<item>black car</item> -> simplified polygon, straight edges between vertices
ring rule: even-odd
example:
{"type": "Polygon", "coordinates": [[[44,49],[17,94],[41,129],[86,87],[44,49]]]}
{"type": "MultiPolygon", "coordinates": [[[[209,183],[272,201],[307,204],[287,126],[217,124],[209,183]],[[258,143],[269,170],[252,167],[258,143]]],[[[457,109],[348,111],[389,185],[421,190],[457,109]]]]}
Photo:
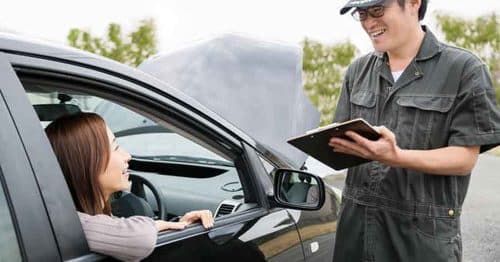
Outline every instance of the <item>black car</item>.
{"type": "MultiPolygon", "coordinates": [[[[209,109],[201,104],[203,97],[195,99],[160,79],[142,71],[84,52],[9,35],[0,35],[0,178],[0,261],[95,261],[112,259],[103,255],[92,253],[89,249],[69,191],[57,161],[43,129],[51,121],[62,115],[81,111],[98,113],[104,118],[120,144],[130,152],[133,158],[130,162],[132,192],[148,201],[154,211],[153,218],[167,219],[197,209],[210,209],[216,218],[214,227],[207,231],[198,223],[180,231],[160,231],[155,250],[145,261],[332,261],[340,197],[318,177],[300,170],[304,157],[285,146],[276,146],[286,140],[274,141],[264,126],[255,132],[240,127],[234,115],[225,116],[215,108],[209,109]]],[[[299,133],[311,127],[311,121],[305,121],[306,125],[296,125],[291,133],[281,132],[283,136],[299,133]]],[[[260,114],[254,110],[254,119],[245,119],[258,127],[260,114]]],[[[230,112],[246,110],[232,107],[230,112]]]]}

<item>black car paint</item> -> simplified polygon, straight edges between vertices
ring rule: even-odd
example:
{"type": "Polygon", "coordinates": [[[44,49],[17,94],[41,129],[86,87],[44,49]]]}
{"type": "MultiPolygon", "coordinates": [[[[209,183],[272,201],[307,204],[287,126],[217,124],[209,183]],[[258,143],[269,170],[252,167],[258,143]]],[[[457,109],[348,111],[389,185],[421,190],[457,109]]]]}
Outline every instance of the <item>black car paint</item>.
{"type": "Polygon", "coordinates": [[[159,234],[156,251],[147,260],[222,261],[242,260],[245,253],[253,262],[262,259],[277,261],[323,260],[332,256],[318,257],[311,253],[305,241],[320,241],[321,249],[332,250],[334,238],[333,224],[336,219],[337,206],[330,191],[323,209],[316,211],[300,212],[300,217],[296,222],[288,210],[273,205],[268,196],[273,194],[272,181],[259,162],[257,152],[265,156],[280,167],[293,168],[284,157],[273,154],[271,150],[259,144],[190,98],[141,72],[113,62],[83,53],[9,39],[2,39],[0,46],[0,74],[3,84],[0,89],[2,99],[0,103],[0,120],[3,124],[0,139],[2,147],[0,157],[1,181],[9,200],[14,218],[23,261],[93,261],[107,258],[90,253],[69,193],[54,155],[49,153],[51,149],[32,107],[16,74],[35,75],[49,78],[63,76],[70,80],[75,78],[99,83],[99,87],[109,83],[109,90],[94,90],[108,95],[113,92],[115,97],[123,96],[127,100],[145,104],[144,110],[151,114],[169,113],[182,124],[194,125],[199,132],[229,144],[231,148],[239,148],[242,152],[239,159],[248,169],[243,171],[257,203],[261,207],[218,219],[213,230],[206,231],[200,226],[193,226],[185,230],[159,234]],[[311,236],[306,229],[321,224],[332,223],[332,229],[324,236],[311,236]],[[283,241],[289,241],[293,245],[282,246],[283,241]],[[256,236],[244,238],[243,234],[256,236]]]}

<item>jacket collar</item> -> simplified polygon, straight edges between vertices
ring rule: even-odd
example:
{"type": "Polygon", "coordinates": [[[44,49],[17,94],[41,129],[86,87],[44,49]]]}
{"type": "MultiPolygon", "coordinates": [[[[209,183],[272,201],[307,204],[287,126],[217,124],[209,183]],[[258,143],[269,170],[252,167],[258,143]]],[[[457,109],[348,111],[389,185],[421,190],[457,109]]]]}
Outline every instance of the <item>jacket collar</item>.
{"type": "MultiPolygon", "coordinates": [[[[442,46],[435,36],[426,26],[422,26],[423,31],[424,29],[425,35],[419,50],[415,58],[416,61],[421,61],[429,59],[433,57],[442,51],[442,46]]],[[[376,51],[375,50],[374,55],[381,59],[382,58],[384,62],[388,60],[386,52],[380,52],[376,51]]]]}

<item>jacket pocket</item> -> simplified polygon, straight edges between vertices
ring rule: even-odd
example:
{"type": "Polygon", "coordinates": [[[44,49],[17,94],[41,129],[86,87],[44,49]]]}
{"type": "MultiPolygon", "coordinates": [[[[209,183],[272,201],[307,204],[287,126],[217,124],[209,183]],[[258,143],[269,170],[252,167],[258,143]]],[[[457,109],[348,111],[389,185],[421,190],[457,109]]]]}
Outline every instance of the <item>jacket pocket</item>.
{"type": "Polygon", "coordinates": [[[432,133],[436,136],[445,135],[447,128],[446,124],[449,112],[453,106],[455,100],[455,96],[442,96],[434,95],[432,96],[402,96],[397,98],[396,102],[398,106],[398,121],[397,119],[399,134],[400,136],[404,147],[416,149],[426,149],[429,145],[431,136],[429,135],[432,133]]]}
{"type": "Polygon", "coordinates": [[[375,107],[377,100],[376,94],[374,92],[367,90],[360,90],[351,95],[350,99],[351,107],[351,118],[356,118],[360,117],[366,120],[371,123],[373,123],[375,114],[375,107]]]}
{"type": "Polygon", "coordinates": [[[411,248],[415,254],[414,261],[461,261],[462,246],[461,248],[460,224],[458,218],[449,219],[441,218],[419,217],[414,217],[412,222],[412,233],[410,233],[411,238],[410,243],[414,244],[411,248]]]}
{"type": "Polygon", "coordinates": [[[457,238],[460,238],[460,234],[459,223],[458,218],[437,218],[421,216],[415,216],[413,219],[413,225],[416,233],[430,240],[433,240],[445,242],[450,242],[457,238]]]}

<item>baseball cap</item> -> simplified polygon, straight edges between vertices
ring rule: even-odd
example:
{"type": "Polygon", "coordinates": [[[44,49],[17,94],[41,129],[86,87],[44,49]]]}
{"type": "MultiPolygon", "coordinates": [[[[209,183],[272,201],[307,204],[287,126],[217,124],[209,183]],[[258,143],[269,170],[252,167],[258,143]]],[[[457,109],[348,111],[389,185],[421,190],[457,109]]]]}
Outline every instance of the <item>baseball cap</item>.
{"type": "Polygon", "coordinates": [[[349,11],[352,8],[365,8],[383,3],[386,0],[350,0],[344,5],[340,11],[341,16],[342,15],[349,11]]]}

